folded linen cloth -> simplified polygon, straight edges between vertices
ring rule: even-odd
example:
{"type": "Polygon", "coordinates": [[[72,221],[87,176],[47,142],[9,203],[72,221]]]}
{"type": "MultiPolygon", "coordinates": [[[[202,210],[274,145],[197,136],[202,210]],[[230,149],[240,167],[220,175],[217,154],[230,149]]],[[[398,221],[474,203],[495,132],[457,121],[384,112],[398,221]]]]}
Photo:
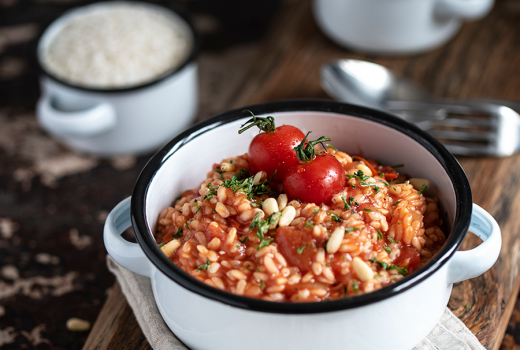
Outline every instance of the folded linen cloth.
{"type": "MultiPolygon", "coordinates": [[[[171,331],[164,322],[157,308],[155,303],[149,278],[134,273],[117,264],[111,257],[107,255],[107,267],[115,275],[128,302],[134,312],[136,319],[152,348],[156,350],[189,350],[171,331]]],[[[435,327],[425,339],[412,350],[486,350],[473,334],[447,307],[443,315],[435,327]]]]}

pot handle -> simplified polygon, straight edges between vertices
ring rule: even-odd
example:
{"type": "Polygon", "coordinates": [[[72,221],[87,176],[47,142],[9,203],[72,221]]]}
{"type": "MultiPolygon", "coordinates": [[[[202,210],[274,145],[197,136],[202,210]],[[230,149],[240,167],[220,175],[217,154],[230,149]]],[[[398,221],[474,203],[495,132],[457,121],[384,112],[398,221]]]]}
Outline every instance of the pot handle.
{"type": "Polygon", "coordinates": [[[453,17],[465,19],[479,19],[485,17],[491,9],[495,0],[438,0],[435,10],[436,14],[442,17],[453,17]]]}
{"type": "Polygon", "coordinates": [[[52,104],[52,98],[48,95],[44,95],[39,100],[37,104],[37,117],[42,127],[46,130],[59,136],[92,136],[106,132],[114,128],[117,121],[115,109],[112,105],[106,102],[102,102],[90,108],[81,111],[69,112],[58,110],[52,104]]]}
{"type": "Polygon", "coordinates": [[[474,249],[466,251],[457,251],[449,262],[447,280],[449,284],[458,282],[479,276],[491,268],[498,258],[501,248],[502,241],[500,228],[494,218],[482,208],[475,204],[473,204],[472,216],[469,230],[481,238],[484,242],[474,249]]]}
{"type": "Polygon", "coordinates": [[[121,233],[131,226],[130,209],[131,197],[128,197],[117,205],[110,213],[105,221],[104,232],[104,244],[109,254],[118,264],[131,271],[144,276],[151,277],[153,269],[151,264],[139,245],[128,241],[121,237],[121,233]]]}

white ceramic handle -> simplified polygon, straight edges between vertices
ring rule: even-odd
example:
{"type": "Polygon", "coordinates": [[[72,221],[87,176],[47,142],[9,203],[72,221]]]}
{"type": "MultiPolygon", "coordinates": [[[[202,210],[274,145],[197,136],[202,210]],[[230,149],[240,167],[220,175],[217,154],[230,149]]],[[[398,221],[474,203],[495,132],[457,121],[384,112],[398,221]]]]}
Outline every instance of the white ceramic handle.
{"type": "Polygon", "coordinates": [[[131,197],[128,197],[116,206],[107,217],[104,228],[104,244],[109,254],[117,263],[125,268],[141,275],[151,277],[152,273],[152,267],[150,262],[143,252],[139,244],[130,242],[121,237],[121,233],[131,226],[130,209],[131,197]]]}
{"type": "Polygon", "coordinates": [[[481,238],[484,242],[474,249],[466,251],[457,251],[449,262],[447,279],[449,284],[458,282],[479,276],[491,268],[498,258],[501,248],[502,241],[500,228],[492,216],[483,209],[474,203],[469,230],[481,238]]]}
{"type": "Polygon", "coordinates": [[[491,9],[493,5],[494,1],[492,0],[438,0],[436,7],[436,13],[441,16],[446,17],[456,17],[466,19],[478,19],[484,17],[491,9]]]}
{"type": "Polygon", "coordinates": [[[44,94],[37,103],[37,116],[42,127],[52,133],[62,136],[93,136],[110,130],[115,127],[117,121],[115,109],[111,104],[104,102],[86,110],[71,112],[60,111],[53,107],[50,96],[44,94]]]}

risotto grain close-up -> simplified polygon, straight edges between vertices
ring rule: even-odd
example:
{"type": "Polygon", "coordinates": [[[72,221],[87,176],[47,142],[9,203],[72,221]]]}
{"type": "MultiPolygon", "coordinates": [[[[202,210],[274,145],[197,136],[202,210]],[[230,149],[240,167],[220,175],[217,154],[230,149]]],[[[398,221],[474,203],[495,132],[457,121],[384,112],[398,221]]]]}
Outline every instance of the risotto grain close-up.
{"type": "MultiPolygon", "coordinates": [[[[156,239],[164,254],[185,272],[210,286],[239,295],[273,301],[308,302],[337,299],[371,292],[400,280],[423,266],[440,250],[446,239],[437,198],[424,196],[430,181],[398,173],[399,166],[383,166],[372,160],[342,152],[326,142],[331,140],[321,137],[315,141],[307,141],[308,134],[291,145],[296,161],[281,174],[276,170],[258,168],[258,155],[251,152],[258,140],[253,140],[248,153],[226,158],[214,165],[198,188],[186,190],[167,208],[160,213],[156,227],[156,239]],[[314,174],[312,181],[305,178],[317,168],[321,171],[327,167],[323,162],[340,164],[340,172],[328,169],[326,174],[314,174]],[[332,180],[342,184],[328,196],[326,190],[331,187],[330,178],[340,174],[332,180]],[[319,188],[322,183],[327,183],[326,189],[319,188]],[[317,164],[314,168],[305,166],[317,164]]],[[[253,117],[246,129],[256,124],[263,132],[257,136],[281,135],[285,125],[277,128],[262,124],[259,118],[253,117]]]]}

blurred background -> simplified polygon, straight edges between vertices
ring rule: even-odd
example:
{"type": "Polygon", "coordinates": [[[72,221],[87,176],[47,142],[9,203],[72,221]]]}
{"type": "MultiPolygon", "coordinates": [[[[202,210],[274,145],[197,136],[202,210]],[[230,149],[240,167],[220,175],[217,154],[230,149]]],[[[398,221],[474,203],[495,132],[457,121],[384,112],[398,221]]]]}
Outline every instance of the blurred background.
{"type": "MultiPolygon", "coordinates": [[[[136,179],[152,153],[139,156],[125,155],[101,158],[71,151],[40,129],[35,114],[35,105],[40,96],[39,73],[35,52],[39,36],[48,25],[65,11],[92,2],[71,0],[0,0],[0,349],[82,349],[90,331],[74,332],[67,329],[66,322],[74,316],[94,324],[116,280],[107,270],[102,235],[104,220],[114,205],[131,194],[136,179]]],[[[347,57],[376,61],[417,82],[439,97],[466,98],[482,97],[520,100],[520,2],[512,0],[498,0],[490,15],[481,21],[465,24],[461,32],[448,44],[424,54],[392,57],[359,53],[337,46],[320,31],[312,15],[311,0],[186,0],[173,2],[153,2],[189,11],[201,35],[202,43],[199,58],[199,104],[196,119],[200,121],[227,110],[254,103],[290,98],[329,98],[319,85],[319,67],[328,60],[347,57]]],[[[501,291],[502,310],[509,304],[509,294],[514,293],[511,318],[483,331],[489,349],[520,349],[520,305],[513,309],[518,290],[515,273],[511,283],[501,291]]],[[[467,307],[474,295],[468,283],[455,288],[449,307],[460,317],[471,314],[467,307]]],[[[131,311],[126,305],[114,319],[136,323],[131,311]]],[[[146,349],[146,340],[137,333],[134,344],[146,349]]],[[[471,161],[466,161],[468,169],[478,169],[471,161]]],[[[482,322],[472,314],[466,321],[482,322]]],[[[476,194],[476,202],[485,198],[484,194],[476,194]]],[[[475,180],[477,175],[470,172],[470,181],[475,180]]]]}

